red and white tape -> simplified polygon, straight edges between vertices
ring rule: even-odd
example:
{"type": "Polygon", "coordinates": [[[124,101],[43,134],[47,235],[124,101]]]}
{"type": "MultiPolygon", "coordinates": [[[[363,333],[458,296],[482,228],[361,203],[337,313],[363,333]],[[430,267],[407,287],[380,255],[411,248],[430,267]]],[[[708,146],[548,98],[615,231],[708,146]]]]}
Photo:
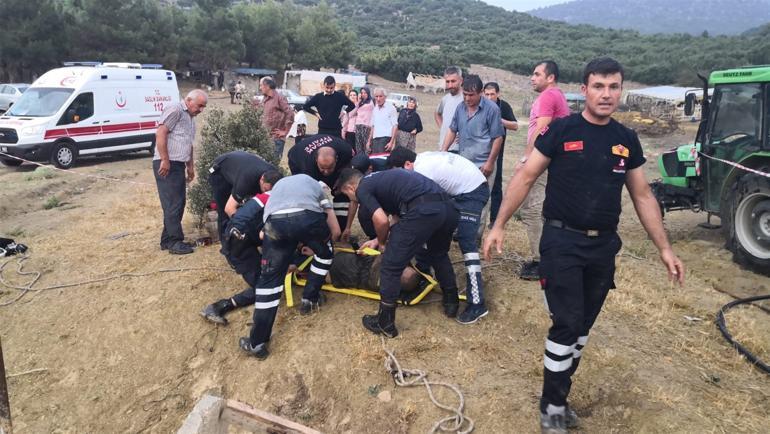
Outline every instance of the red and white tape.
{"type": "MultiPolygon", "coordinates": [[[[770,178],[770,173],[763,172],[734,162],[707,155],[701,152],[698,152],[698,155],[713,160],[732,166],[745,171],[759,175],[765,177],[770,178]]],[[[698,174],[700,174],[700,170],[697,170],[698,174]]]]}

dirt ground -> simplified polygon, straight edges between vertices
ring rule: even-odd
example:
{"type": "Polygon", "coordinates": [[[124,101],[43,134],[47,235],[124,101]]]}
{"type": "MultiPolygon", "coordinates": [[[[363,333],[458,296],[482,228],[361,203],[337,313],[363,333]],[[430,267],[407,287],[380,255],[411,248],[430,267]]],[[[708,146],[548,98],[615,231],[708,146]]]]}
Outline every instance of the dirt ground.
{"type": "MultiPolygon", "coordinates": [[[[113,279],[27,294],[18,301],[0,309],[0,327],[15,433],[175,432],[201,395],[210,391],[330,433],[426,433],[436,420],[447,415],[433,406],[423,388],[397,388],[383,367],[384,355],[380,340],[360,327],[360,316],[376,310],[376,302],[333,293],[320,313],[306,317],[281,305],[267,361],[246,357],[237,347],[238,338],[248,334],[251,315],[249,308],[230,314],[228,327],[213,326],[197,314],[204,305],[242,289],[243,281],[227,268],[216,246],[199,247],[193,255],[173,256],[158,249],[161,215],[147,153],[82,160],[73,170],[81,174],[108,176],[141,184],[106,181],[62,172],[42,173],[31,165],[0,169],[0,236],[9,236],[30,246],[26,270],[43,273],[34,289],[123,275],[113,279]],[[376,398],[380,391],[391,391],[391,401],[376,398]]],[[[652,243],[647,239],[626,197],[621,228],[624,247],[617,259],[617,284],[595,326],[574,383],[571,403],[581,417],[583,432],[767,432],[770,415],[770,377],[751,367],[728,346],[714,325],[715,313],[732,298],[719,291],[742,295],[770,293],[768,279],[733,265],[718,231],[699,228],[706,215],[683,212],[668,214],[665,223],[675,249],[688,268],[686,285],[682,289],[669,285],[652,243]]],[[[537,404],[541,386],[543,341],[549,324],[538,283],[517,280],[518,258],[526,254],[526,237],[521,223],[513,221],[507,225],[506,256],[484,264],[490,314],[477,324],[466,326],[445,319],[435,298],[417,306],[398,309],[399,338],[386,341],[404,367],[427,370],[431,379],[457,384],[465,395],[467,416],[475,420],[477,433],[538,432],[537,404]]],[[[770,361],[770,317],[757,308],[737,308],[726,316],[732,333],[766,361],[770,361]]],[[[531,96],[525,79],[483,67],[482,79],[494,74],[518,116],[521,98],[531,96]]],[[[431,116],[440,96],[418,93],[425,131],[418,136],[419,150],[435,150],[438,132],[431,116]]],[[[690,140],[694,127],[687,125],[669,136],[642,139],[649,160],[665,149],[690,140]]],[[[526,121],[521,115],[521,130],[510,135],[506,149],[506,180],[524,144],[526,121]]],[[[2,277],[21,286],[35,276],[16,274],[16,262],[3,259],[2,277]]],[[[20,294],[16,289],[0,288],[0,303],[8,303],[20,294]]],[[[198,234],[192,217],[185,216],[186,235],[193,240],[198,234]]],[[[210,104],[232,109],[225,95],[213,94],[210,104]]],[[[645,168],[653,178],[657,165],[650,160],[645,168]]],[[[395,92],[402,86],[374,79],[395,92]]],[[[452,397],[442,392],[439,397],[453,403],[452,397]]]]}

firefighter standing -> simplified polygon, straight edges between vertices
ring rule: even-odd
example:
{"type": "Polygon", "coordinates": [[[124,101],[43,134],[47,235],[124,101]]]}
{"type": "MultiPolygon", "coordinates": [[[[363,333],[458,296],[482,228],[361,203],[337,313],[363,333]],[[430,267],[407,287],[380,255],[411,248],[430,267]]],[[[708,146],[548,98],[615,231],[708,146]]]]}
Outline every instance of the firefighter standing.
{"type": "Polygon", "coordinates": [[[645,160],[637,135],[611,118],[620,101],[623,79],[623,67],[611,58],[599,58],[588,63],[584,71],[582,90],[586,98],[585,111],[555,121],[535,143],[535,148],[524,166],[510,181],[498,218],[484,243],[483,250],[488,260],[492,245],[501,253],[505,224],[520,205],[537,177],[547,169],[549,173],[543,210],[544,229],[540,244],[540,277],[552,323],[546,340],[544,360],[544,383],[540,405],[542,433],[566,433],[567,428],[578,425],[576,415],[567,402],[572,376],[576,370],[590,330],[610,289],[614,288],[615,257],[621,246],[621,241],[616,231],[621,210],[621,191],[625,183],[641,223],[660,253],[661,260],[667,269],[670,279],[682,284],[684,280],[684,266],[672,250],[663,227],[660,210],[645,178],[642,166],[645,160]]]}

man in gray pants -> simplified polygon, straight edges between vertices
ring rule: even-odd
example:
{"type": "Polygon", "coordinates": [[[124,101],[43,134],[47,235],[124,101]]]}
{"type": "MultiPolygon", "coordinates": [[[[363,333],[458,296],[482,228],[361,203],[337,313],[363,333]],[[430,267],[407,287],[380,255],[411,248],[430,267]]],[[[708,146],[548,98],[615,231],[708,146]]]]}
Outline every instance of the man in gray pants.
{"type": "Polygon", "coordinates": [[[160,243],[161,250],[168,250],[173,254],[188,254],[193,252],[193,247],[185,242],[181,223],[186,201],[186,184],[194,179],[193,143],[195,134],[195,126],[193,118],[203,111],[207,103],[207,94],[201,90],[197,89],[190,92],[184,100],[165,109],[162,114],[156,134],[156,142],[153,163],[153,170],[164,217],[163,227],[160,243]]]}

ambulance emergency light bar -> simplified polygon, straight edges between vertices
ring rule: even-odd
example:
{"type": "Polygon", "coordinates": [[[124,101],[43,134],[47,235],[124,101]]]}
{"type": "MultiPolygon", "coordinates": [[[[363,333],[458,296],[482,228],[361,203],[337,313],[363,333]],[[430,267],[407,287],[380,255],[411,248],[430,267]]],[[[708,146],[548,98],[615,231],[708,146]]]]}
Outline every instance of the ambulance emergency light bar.
{"type": "Polygon", "coordinates": [[[109,67],[133,69],[163,69],[163,64],[146,64],[122,62],[110,62],[88,61],[65,61],[67,62],[62,62],[63,66],[69,67],[74,66],[81,66],[96,67],[100,66],[105,67],[109,67]]]}

